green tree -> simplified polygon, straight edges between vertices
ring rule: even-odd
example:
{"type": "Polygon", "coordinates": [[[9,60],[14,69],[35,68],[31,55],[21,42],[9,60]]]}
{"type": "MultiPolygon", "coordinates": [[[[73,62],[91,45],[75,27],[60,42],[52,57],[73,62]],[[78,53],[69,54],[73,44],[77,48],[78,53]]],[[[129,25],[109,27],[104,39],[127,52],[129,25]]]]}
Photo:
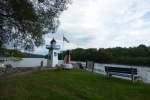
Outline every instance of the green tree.
{"type": "Polygon", "coordinates": [[[13,56],[14,57],[22,57],[23,55],[21,51],[17,50],[12,50],[13,56]]]}
{"type": "Polygon", "coordinates": [[[86,49],[86,58],[85,62],[87,60],[94,61],[95,62],[97,58],[97,49],[95,48],[88,48],[90,49],[86,49]]]}
{"type": "Polygon", "coordinates": [[[44,35],[48,33],[55,33],[60,23],[58,19],[60,14],[65,10],[67,9],[67,5],[72,2],[69,0],[0,0],[0,47],[2,47],[4,45],[10,45],[15,47],[17,46],[23,49],[28,51],[32,51],[34,50],[34,46],[40,46],[44,44],[44,35]]]}
{"type": "MultiPolygon", "coordinates": [[[[150,66],[150,46],[148,47],[144,45],[140,45],[136,47],[123,48],[121,47],[109,48],[103,49],[105,48],[99,48],[98,50],[94,48],[85,49],[81,48],[79,48],[71,50],[71,60],[74,61],[86,61],[88,60],[93,61],[99,63],[113,63],[120,64],[137,65],[146,65],[150,66]]],[[[62,55],[60,53],[59,55],[59,59],[62,59],[62,55]]],[[[65,55],[65,50],[64,53],[65,55]]]]}

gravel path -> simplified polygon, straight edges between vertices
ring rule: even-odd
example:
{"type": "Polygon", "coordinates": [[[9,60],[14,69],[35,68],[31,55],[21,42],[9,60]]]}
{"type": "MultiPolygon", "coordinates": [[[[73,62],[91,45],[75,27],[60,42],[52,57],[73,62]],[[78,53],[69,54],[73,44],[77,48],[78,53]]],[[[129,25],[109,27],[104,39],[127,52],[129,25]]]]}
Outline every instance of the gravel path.
{"type": "Polygon", "coordinates": [[[16,76],[20,75],[29,74],[35,73],[41,71],[55,69],[57,68],[49,68],[43,67],[39,69],[36,67],[16,67],[18,68],[14,68],[5,70],[4,68],[0,68],[0,79],[3,79],[16,76]]]}

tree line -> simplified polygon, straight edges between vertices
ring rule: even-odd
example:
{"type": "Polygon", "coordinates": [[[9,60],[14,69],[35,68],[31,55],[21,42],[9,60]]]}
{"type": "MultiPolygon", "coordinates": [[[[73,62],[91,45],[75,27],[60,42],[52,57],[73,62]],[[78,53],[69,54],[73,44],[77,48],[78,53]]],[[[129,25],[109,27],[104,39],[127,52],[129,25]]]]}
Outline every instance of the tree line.
{"type": "MultiPolygon", "coordinates": [[[[96,62],[97,63],[105,63],[118,64],[135,65],[143,65],[150,66],[150,46],[146,46],[142,44],[136,47],[128,47],[130,48],[123,47],[125,48],[121,47],[108,48],[104,49],[106,48],[99,48],[98,50],[95,48],[84,49],[82,48],[77,48],[70,51],[71,55],[71,60],[74,61],[87,61],[87,60],[96,62]]],[[[62,58],[62,54],[60,53],[58,58],[61,60],[62,58]]],[[[62,52],[65,54],[66,52],[67,51],[62,52]]]]}
{"type": "Polygon", "coordinates": [[[36,54],[28,53],[22,52],[19,50],[12,49],[0,48],[0,57],[14,57],[27,58],[44,58],[45,56],[44,55],[36,54]]]}

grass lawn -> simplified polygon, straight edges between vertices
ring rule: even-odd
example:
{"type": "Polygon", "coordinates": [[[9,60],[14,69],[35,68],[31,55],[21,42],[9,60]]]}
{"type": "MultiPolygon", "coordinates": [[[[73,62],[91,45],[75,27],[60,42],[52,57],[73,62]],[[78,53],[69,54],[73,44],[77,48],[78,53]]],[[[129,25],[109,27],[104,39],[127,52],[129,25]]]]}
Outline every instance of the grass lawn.
{"type": "Polygon", "coordinates": [[[56,69],[57,70],[52,70],[44,71],[37,73],[19,76],[3,79],[0,80],[0,100],[52,100],[150,100],[150,84],[138,83],[139,82],[132,84],[132,82],[131,81],[117,78],[107,78],[106,76],[98,74],[94,74],[77,69],[70,70],[66,70],[56,69]]]}

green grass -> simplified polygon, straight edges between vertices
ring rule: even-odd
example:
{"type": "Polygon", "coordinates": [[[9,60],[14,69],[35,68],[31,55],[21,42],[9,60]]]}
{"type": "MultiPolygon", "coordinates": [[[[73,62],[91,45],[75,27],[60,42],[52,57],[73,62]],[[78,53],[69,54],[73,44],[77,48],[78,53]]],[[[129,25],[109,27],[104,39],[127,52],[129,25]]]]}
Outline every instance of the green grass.
{"type": "Polygon", "coordinates": [[[13,77],[0,80],[0,100],[52,100],[150,100],[150,84],[138,83],[131,84],[133,83],[129,80],[125,80],[116,78],[108,78],[105,76],[98,74],[94,74],[80,70],[76,69],[70,70],[62,70],[58,69],[60,70],[54,70],[44,71],[32,74],[13,77]]]}

